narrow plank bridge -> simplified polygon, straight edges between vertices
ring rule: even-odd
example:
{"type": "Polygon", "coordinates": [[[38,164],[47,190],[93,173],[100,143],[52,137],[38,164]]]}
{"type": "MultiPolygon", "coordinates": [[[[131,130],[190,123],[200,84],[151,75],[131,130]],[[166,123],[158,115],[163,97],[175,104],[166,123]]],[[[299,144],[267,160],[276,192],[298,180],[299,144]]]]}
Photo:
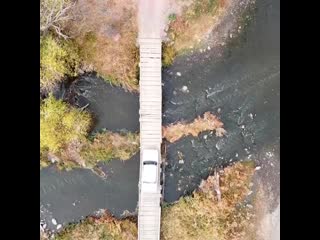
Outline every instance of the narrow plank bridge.
{"type": "Polygon", "coordinates": [[[160,240],[161,206],[161,198],[162,194],[161,177],[161,153],[162,131],[162,85],[161,74],[162,42],[160,36],[162,8],[165,0],[139,0],[139,10],[138,14],[139,22],[139,33],[138,42],[140,49],[140,79],[139,83],[140,87],[140,108],[139,112],[140,116],[140,165],[139,188],[138,217],[138,240],[160,240]],[[153,166],[144,167],[144,160],[143,153],[151,152],[155,153],[152,158],[146,160],[153,160],[153,166]],[[148,176],[155,180],[152,186],[152,191],[146,191],[143,178],[148,176]]]}

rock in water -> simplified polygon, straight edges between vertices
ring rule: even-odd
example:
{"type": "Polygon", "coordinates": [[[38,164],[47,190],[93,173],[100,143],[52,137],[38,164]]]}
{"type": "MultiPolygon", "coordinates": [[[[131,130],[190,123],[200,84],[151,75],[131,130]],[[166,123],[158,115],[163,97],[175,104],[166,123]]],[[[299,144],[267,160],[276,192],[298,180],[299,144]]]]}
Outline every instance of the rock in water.
{"type": "Polygon", "coordinates": [[[181,91],[185,93],[189,92],[188,87],[187,86],[183,86],[181,90],[181,91]]]}
{"type": "Polygon", "coordinates": [[[57,223],[56,219],[53,218],[52,221],[53,224],[56,225],[57,225],[57,223]]]}

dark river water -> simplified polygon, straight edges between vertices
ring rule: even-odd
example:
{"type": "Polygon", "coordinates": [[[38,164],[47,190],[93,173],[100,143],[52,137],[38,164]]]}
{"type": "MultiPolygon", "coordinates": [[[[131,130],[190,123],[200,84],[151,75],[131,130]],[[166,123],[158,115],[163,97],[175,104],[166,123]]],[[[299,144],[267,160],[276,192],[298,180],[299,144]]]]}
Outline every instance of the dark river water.
{"type": "MultiPolygon", "coordinates": [[[[246,28],[226,46],[223,55],[219,57],[209,51],[197,57],[197,62],[192,57],[184,56],[177,58],[172,67],[163,71],[164,124],[172,123],[181,120],[191,120],[209,110],[220,117],[227,132],[226,137],[218,138],[210,132],[201,133],[198,138],[186,137],[173,144],[167,144],[167,159],[165,186],[165,201],[172,202],[195,189],[203,178],[207,177],[213,167],[226,165],[237,160],[255,159],[268,149],[267,154],[279,155],[279,148],[272,147],[280,144],[280,0],[257,0],[256,7],[246,28]],[[183,163],[179,163],[178,152],[183,159],[183,163]],[[187,92],[181,90],[185,86],[189,88],[187,92]],[[181,76],[176,75],[179,71],[181,76]]],[[[118,217],[126,210],[131,212],[135,211],[138,199],[138,174],[139,154],[125,162],[114,160],[102,166],[108,177],[104,180],[88,170],[59,171],[52,167],[41,170],[40,177],[40,218],[46,222],[48,228],[54,229],[57,227],[52,224],[52,217],[61,225],[76,221],[101,209],[108,209],[118,217]]],[[[138,95],[129,93],[111,86],[93,75],[80,77],[75,87],[80,92],[78,101],[82,105],[89,103],[88,109],[95,113],[97,123],[95,130],[106,128],[113,130],[127,129],[131,131],[138,131],[138,95]]]]}

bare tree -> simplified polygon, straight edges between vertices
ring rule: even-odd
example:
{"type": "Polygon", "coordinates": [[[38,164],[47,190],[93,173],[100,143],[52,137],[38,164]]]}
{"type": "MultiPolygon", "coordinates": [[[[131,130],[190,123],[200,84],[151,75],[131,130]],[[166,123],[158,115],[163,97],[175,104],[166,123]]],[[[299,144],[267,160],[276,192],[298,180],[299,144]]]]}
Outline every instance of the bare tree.
{"type": "Polygon", "coordinates": [[[68,36],[62,33],[62,23],[69,19],[68,12],[74,5],[76,3],[72,0],[40,0],[40,30],[41,34],[45,33],[50,29],[54,30],[58,35],[64,38],[68,38],[68,36]]]}

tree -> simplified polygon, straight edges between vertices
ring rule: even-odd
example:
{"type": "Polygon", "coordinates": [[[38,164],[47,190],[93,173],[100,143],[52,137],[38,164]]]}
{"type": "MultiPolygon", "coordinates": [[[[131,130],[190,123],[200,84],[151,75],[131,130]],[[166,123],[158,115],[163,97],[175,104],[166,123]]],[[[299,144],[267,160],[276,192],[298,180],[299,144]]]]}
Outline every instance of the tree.
{"type": "Polygon", "coordinates": [[[71,0],[40,0],[40,30],[41,34],[45,34],[50,29],[54,31],[60,36],[66,39],[68,36],[62,33],[62,23],[69,19],[70,17],[68,14],[69,10],[74,6],[75,2],[71,0]]]}

